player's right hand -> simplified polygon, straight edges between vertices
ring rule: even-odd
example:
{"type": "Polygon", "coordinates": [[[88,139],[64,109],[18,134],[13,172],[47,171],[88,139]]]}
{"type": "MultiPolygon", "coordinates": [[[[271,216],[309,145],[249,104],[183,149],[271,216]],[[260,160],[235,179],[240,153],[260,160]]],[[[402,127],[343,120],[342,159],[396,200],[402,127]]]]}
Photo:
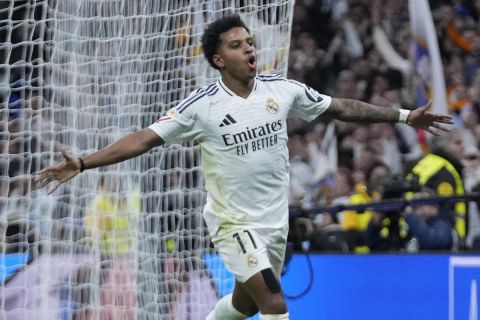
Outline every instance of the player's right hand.
{"type": "Polygon", "coordinates": [[[55,183],[48,193],[49,194],[53,193],[61,184],[70,179],[76,176],[80,171],[80,161],[65,150],[60,150],[65,160],[61,163],[45,168],[38,172],[35,178],[35,183],[38,183],[38,187],[43,187],[49,183],[55,181],[55,183]]]}

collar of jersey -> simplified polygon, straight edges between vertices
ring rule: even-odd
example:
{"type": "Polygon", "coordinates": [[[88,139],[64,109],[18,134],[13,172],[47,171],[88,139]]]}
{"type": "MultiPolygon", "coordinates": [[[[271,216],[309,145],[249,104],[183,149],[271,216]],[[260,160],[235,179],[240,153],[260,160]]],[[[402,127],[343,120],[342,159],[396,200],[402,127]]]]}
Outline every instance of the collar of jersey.
{"type": "MultiPolygon", "coordinates": [[[[236,96],[243,99],[245,98],[240,97],[228,88],[223,82],[221,78],[218,81],[219,86],[229,95],[232,96],[236,96]]],[[[247,99],[253,95],[256,90],[257,86],[257,81],[255,77],[254,80],[254,85],[252,90],[248,97],[245,99],[247,99]]]]}

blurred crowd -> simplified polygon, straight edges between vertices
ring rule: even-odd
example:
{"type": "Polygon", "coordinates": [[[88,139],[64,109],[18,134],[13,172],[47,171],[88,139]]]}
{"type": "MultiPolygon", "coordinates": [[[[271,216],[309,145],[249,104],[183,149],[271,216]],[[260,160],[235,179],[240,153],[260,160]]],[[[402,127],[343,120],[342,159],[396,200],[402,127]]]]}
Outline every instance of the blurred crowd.
{"type": "MultiPolygon", "coordinates": [[[[309,124],[295,118],[289,120],[289,147],[291,167],[290,203],[294,212],[311,212],[315,208],[331,205],[362,204],[394,197],[385,190],[388,182],[394,181],[406,188],[395,196],[412,199],[469,194],[480,190],[480,0],[430,1],[444,68],[449,112],[454,118],[454,129],[436,138],[403,124],[383,124],[364,125],[340,122],[322,118],[309,124]]],[[[417,106],[413,86],[415,75],[411,57],[412,39],[407,1],[387,0],[297,0],[294,9],[288,77],[305,83],[322,93],[340,98],[357,99],[388,108],[412,109],[417,106]]],[[[12,44],[10,55],[0,52],[0,59],[10,65],[8,88],[0,87],[0,94],[10,107],[1,109],[1,150],[9,156],[0,158],[0,196],[10,201],[0,202],[0,211],[14,214],[21,211],[22,201],[27,209],[31,204],[25,195],[33,191],[32,174],[39,169],[49,153],[61,149],[57,144],[44,144],[54,138],[53,109],[45,107],[51,92],[43,87],[41,73],[48,51],[41,44],[42,34],[41,6],[29,10],[18,7],[10,19],[3,10],[0,16],[17,22],[34,17],[35,25],[19,23],[9,36],[12,44]],[[24,42],[32,45],[31,57],[26,56],[24,48],[18,44],[24,42]],[[22,111],[22,104],[27,104],[31,107],[22,111]],[[26,69],[24,61],[32,61],[26,69]],[[21,121],[28,117],[32,121],[21,121]]],[[[480,249],[480,222],[477,202],[472,201],[443,205],[428,204],[417,207],[407,207],[395,213],[368,210],[362,213],[351,211],[293,215],[300,218],[292,222],[294,237],[308,240],[313,249],[365,252],[379,250],[423,250],[480,249]]],[[[39,236],[32,233],[28,241],[32,242],[39,236]]],[[[5,30],[0,30],[1,37],[6,39],[5,30]]],[[[54,205],[48,201],[43,207],[54,205]]],[[[20,234],[12,229],[12,235],[20,234]]]]}
{"type": "MultiPolygon", "coordinates": [[[[291,171],[291,206],[306,212],[293,222],[297,227],[293,233],[295,238],[306,240],[313,249],[364,252],[380,250],[432,250],[479,249],[479,213],[477,201],[443,204],[427,203],[417,206],[409,206],[392,211],[368,211],[312,212],[312,208],[344,204],[359,204],[395,198],[419,199],[470,194],[480,189],[480,23],[480,0],[429,1],[439,43],[447,91],[448,112],[454,117],[454,125],[451,131],[436,137],[403,124],[384,124],[362,125],[322,119],[308,124],[297,119],[291,119],[289,124],[291,171]]],[[[412,36],[410,24],[408,2],[391,0],[381,1],[354,0],[322,1],[298,0],[295,5],[288,76],[309,85],[320,92],[339,98],[357,99],[388,108],[414,109],[417,105],[413,84],[416,76],[412,61],[412,36]]]]}
{"type": "MultiPolygon", "coordinates": [[[[126,187],[125,175],[92,174],[99,184],[88,199],[66,184],[60,189],[56,197],[48,197],[45,189],[35,189],[32,176],[64,146],[59,142],[71,140],[58,129],[58,123],[71,121],[70,106],[61,111],[51,106],[54,94],[44,78],[48,72],[51,47],[45,32],[48,28],[46,0],[25,6],[26,1],[0,2],[0,21],[11,21],[10,28],[0,28],[0,43],[7,43],[0,51],[0,150],[0,235],[4,236],[0,248],[5,253],[27,252],[32,256],[40,254],[45,239],[54,244],[47,252],[70,252],[68,246],[74,244],[78,253],[97,251],[101,264],[101,291],[95,297],[84,284],[99,276],[96,267],[78,268],[63,297],[65,303],[75,303],[76,319],[89,318],[93,311],[84,307],[96,299],[106,307],[99,309],[103,317],[115,318],[115,303],[128,311],[127,319],[135,319],[137,282],[151,282],[149,275],[134,272],[132,253],[134,246],[140,246],[139,252],[154,252],[151,264],[162,287],[162,304],[173,311],[188,271],[195,269],[208,243],[199,213],[203,198],[203,189],[194,187],[202,181],[199,171],[190,170],[183,182],[176,165],[181,158],[189,168],[200,167],[190,148],[154,151],[151,161],[144,165],[169,173],[143,182],[143,190],[154,190],[149,196],[142,231],[136,228],[142,198],[137,187],[126,187]],[[138,232],[144,232],[147,240],[138,245],[138,232]],[[184,193],[187,185],[191,190],[189,194],[184,193]]],[[[451,131],[435,137],[401,123],[365,125],[335,121],[321,117],[310,124],[296,118],[289,119],[291,238],[297,249],[342,252],[480,250],[480,200],[448,202],[428,200],[440,197],[471,195],[480,191],[480,0],[430,0],[430,4],[442,59],[448,109],[454,120],[451,131]],[[372,204],[397,199],[414,200],[412,204],[393,207],[372,206],[361,210],[340,210],[342,206],[372,204]]],[[[415,72],[412,61],[412,37],[407,0],[295,0],[288,77],[305,83],[320,92],[337,98],[356,99],[387,108],[413,109],[418,105],[414,93],[415,72]]],[[[186,92],[177,89],[194,80],[182,75],[162,94],[171,95],[168,101],[177,101],[186,92]]],[[[184,43],[170,54],[178,58],[184,50],[184,43]]],[[[160,109],[147,109],[154,117],[160,109]]]]}

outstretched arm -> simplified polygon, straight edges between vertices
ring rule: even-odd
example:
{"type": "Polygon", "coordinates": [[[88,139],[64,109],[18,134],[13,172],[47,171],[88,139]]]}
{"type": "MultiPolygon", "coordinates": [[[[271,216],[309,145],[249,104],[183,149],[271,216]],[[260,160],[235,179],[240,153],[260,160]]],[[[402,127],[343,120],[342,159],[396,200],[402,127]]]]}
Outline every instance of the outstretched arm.
{"type": "MultiPolygon", "coordinates": [[[[399,122],[400,112],[396,110],[386,107],[381,107],[356,100],[348,99],[333,98],[330,107],[325,111],[324,115],[340,120],[350,122],[362,122],[366,123],[381,122],[388,122],[392,123],[399,122]]],[[[406,123],[416,128],[421,128],[434,135],[438,135],[437,129],[444,131],[449,130],[441,124],[453,124],[451,116],[442,114],[438,114],[430,112],[431,104],[431,100],[427,104],[409,112],[406,123]]]]}
{"type": "Polygon", "coordinates": [[[42,187],[55,180],[57,182],[49,192],[49,194],[53,193],[62,183],[74,177],[82,171],[80,170],[95,168],[120,162],[140,155],[154,147],[162,144],[164,142],[152,129],[146,128],[137,132],[131,133],[120,139],[108,146],[100,150],[88,155],[80,160],[62,149],[62,154],[64,158],[64,162],[43,169],[37,174],[35,181],[42,187]]]}

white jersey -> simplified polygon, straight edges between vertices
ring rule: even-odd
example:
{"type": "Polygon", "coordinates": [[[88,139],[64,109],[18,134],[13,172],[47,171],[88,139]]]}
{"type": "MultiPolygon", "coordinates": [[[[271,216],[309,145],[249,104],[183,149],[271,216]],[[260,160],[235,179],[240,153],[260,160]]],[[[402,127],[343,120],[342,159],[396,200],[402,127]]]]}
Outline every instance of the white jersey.
{"type": "Polygon", "coordinates": [[[288,224],[289,163],[288,159],[286,119],[289,115],[298,116],[308,121],[313,120],[327,109],[331,102],[331,97],[323,95],[303,84],[277,75],[265,74],[256,76],[252,92],[246,99],[236,95],[220,80],[210,85],[197,90],[149,127],[153,130],[167,143],[173,143],[191,140],[196,140],[201,148],[204,174],[207,191],[207,201],[204,210],[204,217],[211,234],[215,235],[219,228],[231,226],[282,227],[288,224]]]}

